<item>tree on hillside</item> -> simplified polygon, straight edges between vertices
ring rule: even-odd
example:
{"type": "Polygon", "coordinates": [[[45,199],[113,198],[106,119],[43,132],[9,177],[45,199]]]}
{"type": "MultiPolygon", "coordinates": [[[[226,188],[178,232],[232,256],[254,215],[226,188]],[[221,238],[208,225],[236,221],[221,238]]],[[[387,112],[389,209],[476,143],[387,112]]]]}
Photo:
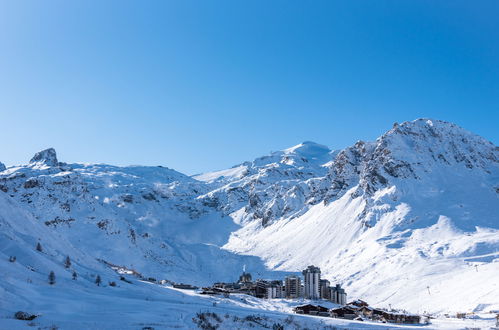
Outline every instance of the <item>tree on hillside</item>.
{"type": "Polygon", "coordinates": [[[51,285],[55,284],[55,273],[52,271],[51,271],[48,278],[49,282],[50,286],[51,285]]]}
{"type": "Polygon", "coordinates": [[[65,260],[65,268],[68,269],[71,265],[70,257],[68,255],[65,260]]]}
{"type": "Polygon", "coordinates": [[[40,252],[44,251],[43,250],[41,245],[39,241],[36,246],[36,250],[40,252]]]}
{"type": "Polygon", "coordinates": [[[101,282],[101,278],[100,275],[97,275],[95,282],[97,285],[98,286],[100,286],[101,282]]]}

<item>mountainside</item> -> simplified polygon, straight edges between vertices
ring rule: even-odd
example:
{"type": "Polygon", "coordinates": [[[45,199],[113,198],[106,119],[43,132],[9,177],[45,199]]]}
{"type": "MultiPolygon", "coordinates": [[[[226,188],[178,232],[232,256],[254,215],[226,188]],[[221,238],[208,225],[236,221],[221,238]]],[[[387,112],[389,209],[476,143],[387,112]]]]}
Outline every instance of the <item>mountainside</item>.
{"type": "MultiPolygon", "coordinates": [[[[71,244],[66,238],[38,221],[4,193],[0,192],[0,273],[0,329],[151,329],[196,328],[204,318],[207,324],[214,324],[220,329],[244,329],[264,326],[268,328],[277,323],[300,327],[317,328],[324,327],[326,323],[354,328],[360,326],[353,321],[312,319],[298,316],[289,318],[292,308],[300,302],[284,301],[270,302],[252,297],[236,295],[229,298],[196,294],[189,290],[178,290],[171,287],[151,283],[134,276],[131,271],[122,269],[117,273],[103,262],[95,259],[87,244],[80,244],[81,249],[71,244]],[[19,312],[36,319],[27,321],[17,320],[13,316],[19,312]],[[53,283],[49,283],[49,273],[54,272],[53,283]],[[100,284],[96,283],[97,277],[101,279],[100,284]],[[70,262],[65,261],[70,256],[70,262]]],[[[385,329],[380,324],[362,324],[362,328],[385,329]]]]}
{"type": "Polygon", "coordinates": [[[231,253],[220,248],[227,240],[231,232],[239,228],[231,219],[204,205],[196,196],[209,190],[207,186],[189,177],[170,169],[161,167],[120,167],[105,165],[66,164],[58,162],[52,148],[36,154],[28,165],[11,167],[0,173],[0,188],[35,215],[41,224],[62,235],[75,245],[79,246],[92,256],[114,264],[137,270],[149,276],[179,282],[186,279],[184,273],[188,274],[188,279],[196,284],[206,284],[218,280],[232,280],[245,264],[264,274],[268,273],[259,258],[235,256],[231,253]],[[216,263],[224,259],[225,267],[220,269],[216,263]]]}
{"type": "Polygon", "coordinates": [[[417,312],[437,312],[499,309],[499,176],[499,147],[451,123],[435,120],[421,119],[398,124],[374,142],[359,142],[338,152],[310,141],[224,170],[189,177],[165,167],[118,166],[60,163],[53,148],[37,153],[27,165],[0,168],[0,190],[26,212],[33,214],[42,244],[55,234],[92,261],[98,259],[135,270],[147,276],[201,285],[213,282],[235,280],[244,264],[256,277],[281,278],[288,272],[296,272],[311,264],[319,266],[326,278],[343,284],[351,298],[361,298],[379,306],[391,305],[417,312]]]}
{"type": "Polygon", "coordinates": [[[350,293],[378,304],[391,304],[416,311],[451,309],[455,311],[494,306],[498,304],[499,277],[493,275],[499,271],[499,193],[499,149],[489,142],[454,125],[440,121],[418,120],[397,125],[373,143],[360,142],[340,152],[328,166],[329,171],[324,177],[306,181],[308,194],[304,198],[310,206],[304,206],[305,212],[296,218],[274,219],[272,225],[262,226],[256,221],[233,233],[226,247],[235,252],[261,256],[274,269],[298,270],[308,264],[319,265],[325,274],[346,285],[350,293]]]}
{"type": "Polygon", "coordinates": [[[258,158],[252,162],[246,162],[229,170],[216,172],[195,176],[196,179],[208,182],[214,189],[198,197],[205,204],[213,207],[233,217],[240,225],[258,219],[264,227],[275,219],[285,217],[294,217],[303,213],[308,202],[306,197],[310,194],[308,181],[323,176],[327,173],[327,163],[331,161],[336,153],[331,151],[327,147],[311,142],[304,143],[282,151],[275,152],[268,156],[258,158]],[[237,217],[233,214],[237,211],[237,217]]]}

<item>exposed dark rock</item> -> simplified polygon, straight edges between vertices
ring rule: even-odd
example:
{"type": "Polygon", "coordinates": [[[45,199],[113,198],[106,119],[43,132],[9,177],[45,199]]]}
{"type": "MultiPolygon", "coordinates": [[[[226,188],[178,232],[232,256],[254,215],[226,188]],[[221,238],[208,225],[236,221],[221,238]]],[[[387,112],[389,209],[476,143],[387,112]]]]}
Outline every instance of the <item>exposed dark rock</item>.
{"type": "Polygon", "coordinates": [[[203,205],[208,207],[217,208],[219,207],[219,202],[217,198],[207,197],[208,198],[204,198],[202,202],[203,205]]]}
{"type": "Polygon", "coordinates": [[[67,212],[70,212],[71,208],[69,202],[64,202],[66,203],[61,203],[60,206],[61,209],[67,212]]]}
{"type": "Polygon", "coordinates": [[[102,220],[98,222],[97,225],[99,228],[104,230],[106,229],[109,222],[109,220],[102,220]]]}
{"type": "Polygon", "coordinates": [[[38,315],[27,313],[28,312],[19,311],[15,313],[14,317],[19,320],[23,320],[30,321],[36,318],[37,316],[38,315]]]}
{"type": "Polygon", "coordinates": [[[74,218],[62,219],[57,216],[55,219],[49,221],[45,221],[45,225],[48,226],[52,226],[56,227],[59,224],[65,224],[69,226],[70,226],[70,223],[75,221],[75,219],[74,218]]]}
{"type": "Polygon", "coordinates": [[[37,187],[39,186],[39,182],[38,180],[34,178],[29,178],[24,184],[24,188],[28,189],[37,187]]]}
{"type": "Polygon", "coordinates": [[[143,198],[150,201],[155,201],[157,200],[154,194],[152,193],[146,193],[142,195],[143,198]]]}
{"type": "Polygon", "coordinates": [[[120,198],[124,201],[122,202],[129,203],[133,203],[133,195],[129,194],[125,194],[127,195],[124,195],[120,198]]]}
{"type": "Polygon", "coordinates": [[[41,163],[50,166],[58,166],[58,162],[56,154],[56,152],[53,148],[49,148],[36,153],[30,161],[30,164],[39,163],[41,163]]]}

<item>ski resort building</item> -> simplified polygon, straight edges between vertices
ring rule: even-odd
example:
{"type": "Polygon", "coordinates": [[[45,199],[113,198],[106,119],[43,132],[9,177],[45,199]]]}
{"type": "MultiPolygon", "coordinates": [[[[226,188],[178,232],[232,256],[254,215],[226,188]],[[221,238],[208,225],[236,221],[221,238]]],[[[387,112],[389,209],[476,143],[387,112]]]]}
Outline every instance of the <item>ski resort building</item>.
{"type": "Polygon", "coordinates": [[[334,303],[340,304],[341,305],[345,305],[346,303],[347,295],[344,289],[338,284],[334,287],[331,287],[330,290],[330,300],[334,303]]]}
{"type": "Polygon", "coordinates": [[[330,316],[330,312],[329,312],[328,308],[319,305],[317,306],[309,304],[301,306],[298,306],[293,309],[295,313],[300,314],[316,315],[323,316],[330,316]]]}
{"type": "Polygon", "coordinates": [[[259,280],[256,281],[255,290],[255,296],[258,298],[265,298],[268,296],[267,291],[268,287],[269,289],[270,284],[268,281],[259,279],[259,280]]]}
{"type": "Polygon", "coordinates": [[[251,274],[244,271],[243,271],[242,275],[240,275],[238,283],[250,283],[252,282],[252,278],[251,274]]]}
{"type": "Polygon", "coordinates": [[[205,294],[220,294],[241,293],[251,295],[263,299],[274,299],[278,298],[295,299],[305,298],[306,299],[317,300],[321,299],[328,300],[338,304],[345,305],[347,296],[343,288],[338,284],[334,287],[330,287],[330,281],[325,279],[320,279],[320,269],[314,266],[310,266],[302,272],[304,276],[304,285],[301,277],[294,275],[287,276],[284,281],[259,279],[252,281],[252,276],[244,270],[237,283],[224,283],[222,282],[214,283],[211,288],[203,288],[205,294]]]}
{"type": "Polygon", "coordinates": [[[330,287],[330,281],[329,281],[325,279],[320,279],[319,292],[320,290],[320,297],[321,299],[330,300],[331,296],[330,287]]]}
{"type": "Polygon", "coordinates": [[[285,297],[284,292],[284,288],[281,280],[275,280],[270,282],[269,286],[267,288],[267,296],[266,298],[270,299],[279,298],[283,298],[285,297]]]}
{"type": "Polygon", "coordinates": [[[301,279],[297,276],[287,276],[285,280],[285,297],[289,299],[295,299],[301,297],[301,279]]]}
{"type": "Polygon", "coordinates": [[[321,298],[320,291],[320,275],[321,273],[320,268],[313,266],[308,266],[302,273],[304,277],[304,298],[309,299],[316,300],[321,298]]]}

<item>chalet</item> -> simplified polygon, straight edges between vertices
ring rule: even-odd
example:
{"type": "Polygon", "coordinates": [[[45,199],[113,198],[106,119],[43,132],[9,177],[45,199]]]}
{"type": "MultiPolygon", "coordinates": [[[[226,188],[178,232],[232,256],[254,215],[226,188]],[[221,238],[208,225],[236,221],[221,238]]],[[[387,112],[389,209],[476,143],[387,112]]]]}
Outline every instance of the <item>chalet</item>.
{"type": "Polygon", "coordinates": [[[383,321],[391,323],[414,324],[419,324],[421,321],[421,317],[418,315],[405,314],[399,313],[383,312],[382,318],[382,322],[383,321]]]}
{"type": "Polygon", "coordinates": [[[198,287],[188,284],[178,283],[180,284],[173,284],[174,289],[175,288],[182,289],[193,290],[197,290],[198,288],[198,287]]]}
{"type": "Polygon", "coordinates": [[[298,306],[294,308],[295,313],[300,314],[316,315],[321,316],[329,316],[329,312],[328,308],[318,305],[314,305],[308,304],[306,305],[298,306]]]}
{"type": "Polygon", "coordinates": [[[331,309],[329,312],[332,318],[333,317],[347,319],[351,320],[355,319],[358,315],[357,314],[359,309],[357,307],[353,306],[343,306],[343,307],[331,309]]]}
{"type": "Polygon", "coordinates": [[[209,288],[206,287],[201,289],[203,290],[199,293],[201,294],[210,295],[214,295],[219,293],[215,291],[210,288],[209,288]]]}
{"type": "Polygon", "coordinates": [[[349,303],[348,305],[350,305],[358,307],[368,307],[369,305],[368,303],[362,300],[358,299],[356,300],[355,300],[349,303]]]}
{"type": "Polygon", "coordinates": [[[221,294],[225,295],[231,293],[228,291],[220,288],[214,287],[211,288],[207,287],[203,287],[201,292],[199,293],[201,294],[214,295],[221,294]]]}
{"type": "Polygon", "coordinates": [[[368,318],[372,318],[373,316],[374,309],[368,306],[362,306],[361,308],[360,306],[357,312],[361,315],[368,318]]]}
{"type": "Polygon", "coordinates": [[[330,310],[330,316],[336,318],[342,318],[354,320],[357,317],[359,312],[359,308],[355,306],[351,306],[349,305],[347,306],[346,306],[330,310]]]}

